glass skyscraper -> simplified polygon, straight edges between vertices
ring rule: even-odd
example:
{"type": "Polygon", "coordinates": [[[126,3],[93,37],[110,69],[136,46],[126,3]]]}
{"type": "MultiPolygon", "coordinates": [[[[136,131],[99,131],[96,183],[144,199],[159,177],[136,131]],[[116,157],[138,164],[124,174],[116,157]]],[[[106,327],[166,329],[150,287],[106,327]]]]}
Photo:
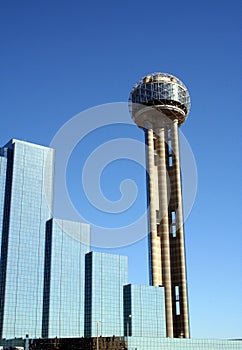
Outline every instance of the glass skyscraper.
{"type": "Polygon", "coordinates": [[[0,281],[0,337],[5,338],[21,337],[28,333],[32,337],[41,337],[44,276],[45,227],[47,221],[51,218],[52,210],[53,166],[53,149],[16,140],[11,140],[0,152],[1,166],[0,181],[1,190],[0,201],[0,224],[2,229],[1,240],[0,281]]]}
{"type": "Polygon", "coordinates": [[[85,254],[89,251],[90,239],[90,226],[87,224],[63,220],[51,219],[47,224],[46,236],[45,279],[45,289],[43,313],[43,337],[79,337],[84,336],[84,297],[85,267],[85,254]]]}
{"type": "Polygon", "coordinates": [[[123,321],[123,285],[127,284],[128,280],[128,260],[126,256],[116,255],[98,252],[91,252],[86,255],[86,267],[85,290],[85,337],[92,337],[97,335],[106,336],[120,336],[124,334],[123,321]]]}
{"type": "Polygon", "coordinates": [[[90,238],[90,225],[62,220],[52,219],[54,156],[54,150],[49,148],[17,140],[13,140],[0,150],[0,255],[0,338],[13,338],[24,337],[27,333],[30,338],[47,337],[75,337],[84,335],[84,309],[85,255],[89,250],[90,238]]]}

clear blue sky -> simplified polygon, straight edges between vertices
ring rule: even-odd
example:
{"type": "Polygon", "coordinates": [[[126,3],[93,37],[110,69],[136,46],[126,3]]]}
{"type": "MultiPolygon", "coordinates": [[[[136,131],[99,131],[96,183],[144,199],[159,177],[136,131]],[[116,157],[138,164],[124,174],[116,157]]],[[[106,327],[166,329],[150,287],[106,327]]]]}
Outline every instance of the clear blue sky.
{"type": "MultiPolygon", "coordinates": [[[[196,160],[198,172],[198,188],[196,200],[191,214],[185,224],[191,328],[193,337],[242,338],[242,318],[241,199],[241,114],[241,30],[240,19],[241,7],[239,1],[149,1],[84,1],[70,0],[34,1],[2,0],[0,4],[0,112],[1,120],[0,145],[4,144],[13,137],[48,146],[58,129],[73,116],[88,108],[109,102],[126,102],[132,85],[143,76],[154,71],[170,72],[180,78],[191,92],[192,108],[188,119],[181,130],[189,142],[196,160]]],[[[130,282],[147,283],[147,266],[146,239],[117,251],[129,255],[130,282]]],[[[137,138],[142,139],[142,131],[137,129],[137,138]]],[[[120,162],[120,169],[126,167],[120,162]]]]}

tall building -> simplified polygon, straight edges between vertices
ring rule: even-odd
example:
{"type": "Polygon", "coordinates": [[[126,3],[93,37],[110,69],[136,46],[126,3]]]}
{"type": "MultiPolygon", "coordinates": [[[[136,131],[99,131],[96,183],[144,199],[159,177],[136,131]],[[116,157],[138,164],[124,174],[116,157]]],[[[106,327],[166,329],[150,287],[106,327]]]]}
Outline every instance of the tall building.
{"type": "Polygon", "coordinates": [[[85,255],[90,249],[90,225],[56,219],[52,219],[54,150],[49,148],[18,140],[13,140],[0,150],[0,275],[0,338],[15,338],[24,337],[27,333],[30,338],[47,337],[84,336],[85,255]]]}
{"type": "Polygon", "coordinates": [[[154,73],[143,78],[135,85],[130,94],[131,114],[134,120],[145,132],[147,151],[147,169],[149,174],[148,187],[149,221],[150,265],[150,275],[151,285],[165,287],[166,322],[167,336],[171,338],[189,338],[188,300],[187,295],[186,267],[185,256],[182,201],[180,168],[179,145],[178,128],[185,120],[190,110],[190,99],[188,91],[183,83],[172,75],[164,73],[154,73]]]}
{"type": "Polygon", "coordinates": [[[46,338],[63,337],[84,337],[84,315],[85,275],[85,255],[90,249],[90,225],[83,223],[57,219],[52,219],[47,222],[46,228],[45,265],[44,296],[43,309],[43,322],[42,337],[46,338]]]}
{"type": "Polygon", "coordinates": [[[94,337],[98,335],[112,337],[113,335],[120,336],[124,334],[123,321],[123,285],[128,284],[128,262],[127,257],[99,252],[91,252],[86,254],[86,267],[85,290],[85,337],[94,337]]]}
{"type": "Polygon", "coordinates": [[[44,278],[45,236],[46,221],[50,219],[52,214],[53,163],[53,150],[49,148],[40,146],[17,140],[13,140],[0,150],[0,184],[1,188],[0,203],[1,250],[0,263],[0,338],[23,337],[27,332],[32,337],[41,337],[44,278]]]}

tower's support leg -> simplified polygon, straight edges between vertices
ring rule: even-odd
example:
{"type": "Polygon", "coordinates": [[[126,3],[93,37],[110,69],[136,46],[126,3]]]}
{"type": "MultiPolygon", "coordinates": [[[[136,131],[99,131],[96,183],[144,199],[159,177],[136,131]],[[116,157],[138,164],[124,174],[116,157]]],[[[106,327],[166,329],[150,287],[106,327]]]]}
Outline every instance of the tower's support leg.
{"type": "Polygon", "coordinates": [[[166,320],[167,336],[173,339],[173,321],[172,298],[171,269],[170,261],[170,244],[169,237],[170,235],[168,215],[168,199],[169,195],[168,191],[167,191],[169,187],[167,183],[166,152],[166,132],[165,128],[160,128],[157,132],[157,155],[158,177],[159,208],[159,217],[160,221],[159,228],[159,232],[161,243],[162,274],[163,278],[163,285],[165,288],[165,298],[166,316],[166,320]]]}
{"type": "Polygon", "coordinates": [[[156,199],[157,193],[156,195],[154,180],[156,176],[155,172],[154,157],[154,151],[153,130],[151,129],[146,130],[147,144],[148,151],[147,158],[149,177],[149,193],[150,217],[149,228],[150,258],[151,272],[150,281],[152,285],[157,286],[162,285],[162,277],[161,256],[161,249],[160,238],[158,237],[157,230],[156,207],[156,199]]]}
{"type": "Polygon", "coordinates": [[[171,175],[170,176],[171,184],[172,188],[171,192],[170,211],[175,211],[175,216],[176,234],[173,240],[171,247],[172,274],[173,302],[173,311],[176,310],[177,303],[179,303],[179,312],[174,317],[174,337],[182,337],[189,338],[189,329],[188,306],[186,274],[186,269],[184,239],[183,218],[182,199],[181,188],[180,167],[179,150],[178,127],[177,119],[171,124],[171,141],[173,154],[171,175]]]}

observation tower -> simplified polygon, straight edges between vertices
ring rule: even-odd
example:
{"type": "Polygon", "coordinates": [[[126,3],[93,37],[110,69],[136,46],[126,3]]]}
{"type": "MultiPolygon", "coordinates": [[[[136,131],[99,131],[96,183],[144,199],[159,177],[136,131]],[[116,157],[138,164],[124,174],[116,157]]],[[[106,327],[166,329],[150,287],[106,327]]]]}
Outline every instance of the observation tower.
{"type": "Polygon", "coordinates": [[[133,88],[130,94],[129,103],[130,112],[135,123],[144,130],[146,139],[146,150],[147,169],[149,176],[147,180],[147,192],[149,208],[149,231],[150,283],[155,286],[163,286],[165,290],[166,323],[167,337],[174,338],[189,338],[189,323],[187,289],[185,253],[183,219],[181,184],[178,127],[186,120],[190,107],[190,98],[187,88],[179,79],[172,75],[165,73],[153,73],[142,78],[133,88]]]}

